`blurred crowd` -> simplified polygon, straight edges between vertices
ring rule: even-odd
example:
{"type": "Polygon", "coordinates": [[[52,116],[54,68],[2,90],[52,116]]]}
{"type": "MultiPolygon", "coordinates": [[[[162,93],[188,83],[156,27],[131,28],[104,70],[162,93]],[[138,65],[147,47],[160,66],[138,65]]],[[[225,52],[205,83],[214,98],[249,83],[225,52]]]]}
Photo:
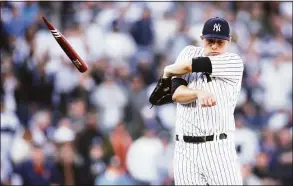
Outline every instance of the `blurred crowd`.
{"type": "Polygon", "coordinates": [[[170,104],[159,107],[151,107],[148,98],[165,66],[174,62],[180,51],[187,45],[201,46],[200,34],[204,23],[208,18],[216,16],[225,18],[231,25],[232,42],[229,51],[239,54],[245,63],[245,68],[240,97],[235,111],[236,129],[236,147],[242,167],[244,185],[292,185],[292,2],[128,2],[26,2],[22,2],[1,2],[1,163],[1,184],[46,185],[64,184],[69,185],[170,185],[174,184],[172,163],[176,109],[176,104],[170,104]],[[41,19],[42,14],[55,25],[55,26],[68,40],[88,65],[89,69],[86,73],[80,74],[61,49],[41,19]]]}

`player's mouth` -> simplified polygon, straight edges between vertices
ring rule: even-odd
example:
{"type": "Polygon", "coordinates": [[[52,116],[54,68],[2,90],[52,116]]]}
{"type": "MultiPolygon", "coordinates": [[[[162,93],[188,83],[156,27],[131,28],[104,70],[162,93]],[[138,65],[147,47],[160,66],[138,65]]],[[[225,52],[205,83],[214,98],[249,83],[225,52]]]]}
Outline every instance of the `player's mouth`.
{"type": "Polygon", "coordinates": [[[215,55],[219,55],[221,53],[217,52],[210,52],[210,55],[215,56],[215,55]]]}

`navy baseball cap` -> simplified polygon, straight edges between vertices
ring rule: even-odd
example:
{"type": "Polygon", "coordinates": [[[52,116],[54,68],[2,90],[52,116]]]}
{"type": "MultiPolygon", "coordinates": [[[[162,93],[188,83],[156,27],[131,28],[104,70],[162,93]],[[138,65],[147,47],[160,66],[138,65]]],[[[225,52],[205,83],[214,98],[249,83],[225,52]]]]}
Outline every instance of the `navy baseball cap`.
{"type": "Polygon", "coordinates": [[[230,36],[230,30],[228,22],[224,19],[223,18],[215,17],[216,18],[212,18],[206,21],[203,28],[202,33],[203,38],[215,38],[220,39],[229,40],[230,36]]]}

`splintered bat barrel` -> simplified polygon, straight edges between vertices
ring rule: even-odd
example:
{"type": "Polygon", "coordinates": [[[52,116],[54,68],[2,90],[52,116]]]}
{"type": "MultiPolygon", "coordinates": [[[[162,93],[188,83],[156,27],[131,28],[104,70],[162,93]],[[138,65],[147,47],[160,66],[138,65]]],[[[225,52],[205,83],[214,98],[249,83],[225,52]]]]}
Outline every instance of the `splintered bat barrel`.
{"type": "Polygon", "coordinates": [[[87,71],[88,67],[85,63],[80,57],[77,53],[68,42],[64,36],[54,27],[52,23],[50,23],[43,15],[42,17],[43,19],[48,28],[49,29],[59,45],[70,59],[77,69],[82,73],[87,71]]]}

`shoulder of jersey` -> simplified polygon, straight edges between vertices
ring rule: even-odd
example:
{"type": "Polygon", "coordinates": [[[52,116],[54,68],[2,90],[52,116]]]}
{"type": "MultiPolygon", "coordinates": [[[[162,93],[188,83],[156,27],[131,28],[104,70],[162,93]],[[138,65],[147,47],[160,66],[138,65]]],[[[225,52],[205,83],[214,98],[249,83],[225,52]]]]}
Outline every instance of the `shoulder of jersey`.
{"type": "Polygon", "coordinates": [[[229,57],[230,57],[234,59],[241,60],[242,62],[242,58],[238,55],[239,54],[233,53],[228,52],[226,53],[218,56],[229,57]]]}

